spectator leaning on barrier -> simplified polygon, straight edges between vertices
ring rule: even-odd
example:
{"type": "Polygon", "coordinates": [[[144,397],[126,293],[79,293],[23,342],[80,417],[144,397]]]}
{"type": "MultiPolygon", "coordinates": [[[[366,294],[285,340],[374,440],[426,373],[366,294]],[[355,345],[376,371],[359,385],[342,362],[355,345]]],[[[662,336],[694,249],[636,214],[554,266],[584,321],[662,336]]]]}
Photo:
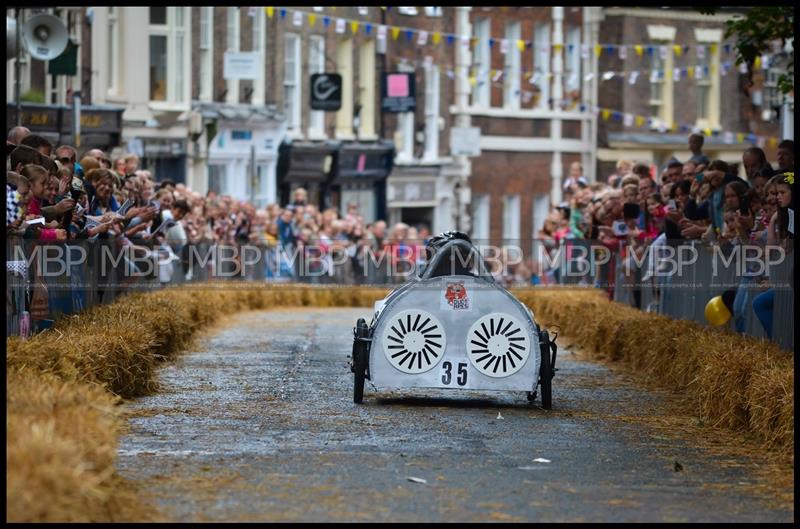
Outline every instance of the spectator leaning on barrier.
{"type": "MultiPolygon", "coordinates": [[[[776,185],[777,189],[777,210],[770,222],[767,243],[767,247],[779,246],[790,253],[793,249],[792,243],[794,236],[794,219],[793,198],[794,176],[793,172],[785,172],[780,175],[780,179],[776,185]]],[[[775,288],[773,287],[755,297],[753,301],[753,309],[769,339],[773,336],[775,288]]]]}
{"type": "Polygon", "coordinates": [[[765,154],[761,148],[753,146],[745,150],[742,156],[742,163],[748,180],[752,180],[756,172],[766,167],[770,167],[765,154]]]}

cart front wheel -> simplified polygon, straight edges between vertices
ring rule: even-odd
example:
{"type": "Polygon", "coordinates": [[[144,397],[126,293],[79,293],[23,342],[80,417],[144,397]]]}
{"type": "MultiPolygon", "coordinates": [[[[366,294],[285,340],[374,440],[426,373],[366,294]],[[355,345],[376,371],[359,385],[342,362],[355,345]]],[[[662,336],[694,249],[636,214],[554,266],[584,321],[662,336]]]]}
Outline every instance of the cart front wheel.
{"type": "Polygon", "coordinates": [[[541,343],[540,348],[541,356],[540,377],[541,400],[543,409],[550,410],[552,405],[552,381],[553,371],[551,363],[550,350],[550,346],[549,341],[541,343]]]}
{"type": "Polygon", "coordinates": [[[352,357],[353,359],[354,383],[354,390],[353,397],[354,403],[359,404],[363,402],[363,393],[367,368],[369,350],[368,346],[369,342],[365,340],[368,336],[368,327],[364,319],[360,318],[356,325],[352,357]]]}

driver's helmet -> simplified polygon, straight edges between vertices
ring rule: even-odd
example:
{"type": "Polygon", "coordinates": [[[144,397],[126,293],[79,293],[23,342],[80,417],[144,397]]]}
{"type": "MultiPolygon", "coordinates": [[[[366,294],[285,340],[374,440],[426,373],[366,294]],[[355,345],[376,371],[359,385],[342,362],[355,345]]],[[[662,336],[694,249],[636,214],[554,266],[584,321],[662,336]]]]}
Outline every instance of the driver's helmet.
{"type": "MultiPolygon", "coordinates": [[[[461,275],[470,274],[474,263],[472,252],[468,255],[451,255],[449,259],[443,258],[439,263],[436,270],[432,273],[432,277],[447,275],[461,275]]],[[[430,239],[425,248],[425,252],[426,262],[429,264],[442,247],[453,240],[463,240],[472,245],[470,237],[465,233],[457,231],[449,231],[440,234],[430,239]]],[[[453,247],[450,249],[454,252],[463,253],[463,249],[458,247],[453,247]]]]}

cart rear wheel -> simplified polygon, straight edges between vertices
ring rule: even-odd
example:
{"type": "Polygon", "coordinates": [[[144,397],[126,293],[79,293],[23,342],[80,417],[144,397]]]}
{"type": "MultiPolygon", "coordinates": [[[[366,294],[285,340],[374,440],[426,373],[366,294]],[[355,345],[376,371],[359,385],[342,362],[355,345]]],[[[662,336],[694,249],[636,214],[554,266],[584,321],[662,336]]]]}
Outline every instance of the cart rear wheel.
{"type": "Polygon", "coordinates": [[[540,377],[542,408],[550,411],[552,404],[552,379],[553,373],[550,355],[550,346],[549,342],[542,342],[540,345],[541,354],[540,377]]]}
{"type": "Polygon", "coordinates": [[[360,404],[363,399],[363,392],[368,361],[369,347],[369,342],[362,340],[368,337],[368,327],[364,319],[360,318],[357,322],[355,332],[355,336],[352,355],[353,359],[354,381],[354,391],[353,395],[354,403],[360,404]]]}

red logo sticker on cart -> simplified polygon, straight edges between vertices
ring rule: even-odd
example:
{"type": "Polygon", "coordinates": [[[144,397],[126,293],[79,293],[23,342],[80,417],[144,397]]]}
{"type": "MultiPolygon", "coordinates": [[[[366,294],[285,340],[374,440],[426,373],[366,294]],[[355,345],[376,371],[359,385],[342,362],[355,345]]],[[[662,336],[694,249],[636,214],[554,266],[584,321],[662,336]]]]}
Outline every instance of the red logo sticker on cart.
{"type": "Polygon", "coordinates": [[[465,285],[464,281],[448,281],[446,284],[446,288],[444,293],[443,308],[449,308],[453,310],[470,310],[470,301],[469,294],[465,285]]]}

